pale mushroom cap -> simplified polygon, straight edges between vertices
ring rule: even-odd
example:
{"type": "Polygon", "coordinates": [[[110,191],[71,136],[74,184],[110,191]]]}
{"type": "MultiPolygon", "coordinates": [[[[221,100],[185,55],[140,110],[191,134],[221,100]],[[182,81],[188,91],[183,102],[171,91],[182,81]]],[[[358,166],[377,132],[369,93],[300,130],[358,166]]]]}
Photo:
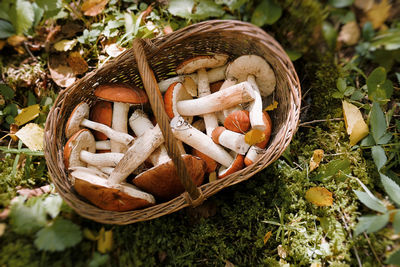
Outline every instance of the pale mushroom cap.
{"type": "Polygon", "coordinates": [[[80,125],[83,119],[87,119],[89,115],[89,106],[86,102],[81,102],[75,107],[70,116],[66,124],[65,129],[65,133],[67,138],[69,138],[77,132],[82,128],[80,125]]]}
{"type": "Polygon", "coordinates": [[[64,163],[66,168],[80,166],[86,166],[87,164],[80,160],[80,152],[83,150],[93,153],[95,153],[95,141],[94,137],[90,131],[86,129],[81,129],[72,136],[67,142],[64,147],[64,163]]]}
{"type": "Polygon", "coordinates": [[[275,89],[276,81],[275,75],[269,64],[261,57],[256,55],[243,55],[234,60],[232,63],[230,63],[226,71],[227,78],[231,77],[236,78],[238,82],[242,82],[247,80],[248,75],[254,75],[259,89],[262,96],[267,96],[271,94],[275,89]]]}
{"type": "Polygon", "coordinates": [[[94,93],[98,98],[109,101],[133,104],[143,104],[148,102],[148,98],[144,90],[136,87],[132,87],[124,84],[105,84],[97,87],[94,93]]]}
{"type": "Polygon", "coordinates": [[[79,169],[73,171],[71,174],[75,179],[74,187],[78,194],[84,197],[101,209],[113,211],[125,211],[143,208],[154,205],[156,201],[152,195],[142,191],[130,184],[126,183],[121,183],[114,188],[109,186],[106,179],[94,174],[95,173],[79,169]]]}
{"type": "MultiPolygon", "coordinates": [[[[168,200],[173,198],[184,192],[185,190],[178,177],[173,161],[169,161],[154,167],[136,176],[132,181],[134,184],[143,190],[152,194],[157,198],[168,200]]],[[[206,168],[206,163],[202,159],[187,154],[182,156],[184,162],[193,182],[197,186],[201,185],[204,179],[206,168]]]]}
{"type": "Polygon", "coordinates": [[[229,57],[228,55],[224,54],[217,54],[213,55],[207,55],[199,56],[186,60],[179,65],[175,71],[179,74],[190,74],[197,71],[198,69],[207,68],[215,68],[221,66],[223,66],[227,61],[229,57]]]}
{"type": "MultiPolygon", "coordinates": [[[[181,115],[178,113],[177,106],[177,102],[179,101],[192,99],[192,97],[187,91],[183,85],[184,84],[180,83],[176,82],[176,83],[171,84],[164,95],[164,104],[166,112],[170,119],[171,119],[176,116],[177,116],[181,115]]],[[[186,120],[190,123],[192,122],[193,118],[192,116],[185,116],[184,119],[186,120]]]]}

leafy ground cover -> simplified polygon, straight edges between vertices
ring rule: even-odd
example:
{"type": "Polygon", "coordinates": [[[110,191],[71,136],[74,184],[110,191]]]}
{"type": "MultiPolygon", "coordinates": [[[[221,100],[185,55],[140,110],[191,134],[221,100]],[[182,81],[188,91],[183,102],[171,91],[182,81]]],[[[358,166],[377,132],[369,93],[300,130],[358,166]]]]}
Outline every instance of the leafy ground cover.
{"type": "Polygon", "coordinates": [[[152,266],[156,265],[247,266],[374,266],[400,264],[400,186],[400,142],[400,92],[400,5],[394,1],[331,0],[327,1],[222,0],[138,2],[131,0],[46,1],[7,0],[0,2],[0,60],[2,75],[0,85],[0,129],[2,134],[0,148],[0,266],[152,266]],[[129,47],[134,37],[149,38],[165,34],[196,22],[213,18],[236,19],[250,22],[264,29],[279,41],[293,60],[302,85],[302,110],[299,128],[290,146],[279,160],[247,181],[223,190],[197,209],[186,209],[158,219],[126,226],[104,225],[82,218],[67,206],[50,185],[41,143],[46,116],[58,92],[92,70],[99,67],[129,47]],[[30,134],[24,134],[23,129],[29,129],[30,134]]]}

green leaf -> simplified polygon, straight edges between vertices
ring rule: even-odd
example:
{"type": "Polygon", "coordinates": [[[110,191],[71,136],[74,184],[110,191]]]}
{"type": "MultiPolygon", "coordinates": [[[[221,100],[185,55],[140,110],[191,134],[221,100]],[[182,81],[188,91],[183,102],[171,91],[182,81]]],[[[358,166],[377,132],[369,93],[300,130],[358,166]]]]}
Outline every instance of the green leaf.
{"type": "Polygon", "coordinates": [[[386,71],[383,67],[379,67],[375,69],[374,69],[368,77],[367,80],[368,91],[369,90],[376,87],[377,87],[378,84],[383,84],[383,83],[386,79],[386,71]]]}
{"type": "Polygon", "coordinates": [[[338,34],[336,30],[329,22],[325,21],[324,21],[322,25],[322,31],[324,38],[331,49],[335,48],[336,44],[337,36],[338,34]]]}
{"type": "Polygon", "coordinates": [[[15,35],[15,30],[12,24],[9,22],[5,20],[0,20],[0,39],[4,39],[9,37],[13,35],[15,35]]]}
{"type": "Polygon", "coordinates": [[[358,101],[360,101],[364,96],[364,95],[360,90],[356,90],[351,96],[350,98],[353,100],[358,101]]]}
{"type": "Polygon", "coordinates": [[[5,84],[0,84],[0,93],[4,98],[5,100],[9,100],[13,98],[15,94],[14,90],[13,90],[8,86],[5,84]]]}
{"type": "Polygon", "coordinates": [[[387,208],[384,205],[381,200],[378,199],[370,193],[364,192],[357,190],[353,190],[354,192],[362,203],[369,208],[376,211],[383,213],[387,212],[387,208]]]}
{"type": "Polygon", "coordinates": [[[36,4],[40,7],[46,11],[52,11],[61,8],[62,4],[62,0],[36,0],[36,4]]]}
{"type": "Polygon", "coordinates": [[[376,36],[372,39],[371,44],[375,49],[379,48],[383,48],[390,51],[396,50],[400,48],[400,28],[392,28],[376,36]]]}
{"type": "Polygon", "coordinates": [[[329,0],[329,4],[335,7],[336,8],[341,8],[349,6],[353,4],[354,0],[329,0]]]}
{"type": "Polygon", "coordinates": [[[36,233],[36,237],[34,243],[39,250],[52,251],[61,251],[73,246],[79,243],[82,239],[82,234],[80,228],[75,224],[68,220],[57,218],[50,227],[45,227],[36,233]]]}
{"type": "Polygon", "coordinates": [[[285,50],[291,61],[295,61],[301,57],[302,55],[302,53],[297,51],[289,50],[285,50]]]}
{"type": "Polygon", "coordinates": [[[54,219],[58,215],[61,210],[61,205],[62,207],[63,202],[62,198],[57,194],[53,194],[46,197],[43,202],[44,207],[47,213],[54,219]]]}
{"type": "Polygon", "coordinates": [[[223,5],[224,4],[232,11],[234,11],[240,9],[240,7],[249,2],[247,1],[249,0],[215,0],[215,3],[219,5],[223,5]]]}
{"type": "Polygon", "coordinates": [[[47,224],[46,216],[46,212],[44,207],[40,198],[34,198],[30,199],[28,203],[24,203],[25,198],[19,198],[19,201],[12,204],[11,209],[10,218],[10,222],[12,226],[14,231],[19,234],[31,234],[47,224]]]}
{"type": "Polygon", "coordinates": [[[326,164],[320,165],[319,170],[317,174],[314,179],[320,181],[327,181],[332,177],[335,175],[344,173],[346,174],[350,173],[350,161],[346,158],[347,159],[339,160],[333,160],[326,164]]]}
{"type": "Polygon", "coordinates": [[[335,98],[339,98],[337,99],[344,98],[344,94],[342,92],[336,91],[332,93],[332,97],[335,98]]]}
{"type": "Polygon", "coordinates": [[[272,0],[263,0],[256,8],[253,13],[252,15],[251,22],[252,23],[260,27],[264,26],[265,25],[271,25],[273,24],[281,17],[282,13],[282,8],[272,0]]]}
{"type": "Polygon", "coordinates": [[[376,144],[374,139],[370,133],[369,135],[362,140],[360,144],[360,146],[372,146],[376,144]]]}
{"type": "Polygon", "coordinates": [[[394,230],[396,234],[400,233],[400,211],[396,211],[394,216],[393,225],[394,230]]]}
{"type": "Polygon", "coordinates": [[[367,41],[371,40],[373,37],[375,33],[371,21],[370,23],[369,21],[365,23],[362,29],[362,35],[364,40],[367,41]]]}
{"type": "Polygon", "coordinates": [[[34,21],[35,17],[35,15],[32,4],[28,1],[24,0],[16,0],[15,6],[10,12],[10,17],[15,28],[17,36],[26,33],[31,27],[34,21]]]}
{"type": "Polygon", "coordinates": [[[380,146],[373,146],[371,150],[373,159],[375,164],[377,167],[378,171],[386,164],[387,160],[387,158],[384,149],[380,146]]]}
{"type": "Polygon", "coordinates": [[[345,91],[344,94],[346,96],[350,96],[354,93],[355,89],[356,88],[352,86],[348,86],[345,91]]]}
{"type": "Polygon", "coordinates": [[[397,250],[389,255],[388,258],[385,263],[387,264],[391,264],[396,265],[400,264],[400,249],[397,250]]]}
{"type": "Polygon", "coordinates": [[[367,80],[368,94],[371,100],[375,101],[379,101],[386,100],[390,98],[393,92],[393,85],[391,81],[390,80],[386,80],[386,72],[385,68],[381,67],[377,67],[368,77],[367,80]]]}
{"type": "Polygon", "coordinates": [[[398,83],[399,85],[400,83],[400,73],[397,73],[396,71],[396,75],[398,83]]]}
{"type": "Polygon", "coordinates": [[[358,217],[359,222],[356,226],[355,233],[356,236],[363,232],[370,233],[376,232],[381,229],[388,223],[389,219],[389,214],[382,214],[384,215],[370,216],[363,216],[359,218],[358,217]]]}
{"type": "Polygon", "coordinates": [[[380,174],[381,180],[385,190],[388,195],[396,204],[400,206],[400,186],[395,182],[384,174],[380,174]]]}
{"type": "Polygon", "coordinates": [[[386,133],[386,122],[384,114],[380,106],[377,102],[374,102],[372,106],[370,117],[370,122],[372,135],[376,143],[378,143],[378,142],[382,136],[386,133]]]}
{"type": "Polygon", "coordinates": [[[344,93],[346,90],[347,86],[346,79],[342,78],[338,78],[336,82],[336,85],[339,91],[344,93]]]}
{"type": "Polygon", "coordinates": [[[210,0],[200,0],[200,1],[196,7],[196,11],[194,15],[192,15],[192,18],[198,20],[203,20],[210,17],[219,17],[223,15],[224,15],[225,11],[223,10],[221,6],[217,5],[214,1],[210,0]]]}
{"type": "Polygon", "coordinates": [[[377,144],[381,145],[386,144],[390,141],[393,135],[391,134],[393,133],[388,132],[387,133],[380,137],[380,138],[377,143],[377,144]]]}
{"type": "Polygon", "coordinates": [[[169,3],[168,10],[172,15],[184,18],[189,19],[191,18],[193,9],[195,4],[195,1],[193,0],[170,0],[169,3]]]}
{"type": "Polygon", "coordinates": [[[102,266],[108,262],[110,258],[108,254],[103,255],[97,252],[95,252],[93,256],[93,257],[89,263],[89,267],[97,267],[102,266]]]}

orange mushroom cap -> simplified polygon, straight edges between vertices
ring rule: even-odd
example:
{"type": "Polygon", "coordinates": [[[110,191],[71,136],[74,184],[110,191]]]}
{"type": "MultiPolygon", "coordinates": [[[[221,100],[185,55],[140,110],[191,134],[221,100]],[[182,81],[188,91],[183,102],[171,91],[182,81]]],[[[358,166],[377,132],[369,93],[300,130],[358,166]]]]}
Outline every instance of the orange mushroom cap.
{"type": "Polygon", "coordinates": [[[206,173],[210,173],[215,171],[217,167],[218,163],[216,161],[205,154],[196,149],[193,148],[192,153],[192,155],[200,158],[205,162],[207,167],[206,172],[206,173]]]}
{"type": "MultiPolygon", "coordinates": [[[[89,117],[90,120],[96,122],[101,123],[110,127],[111,127],[112,123],[112,103],[107,101],[103,101],[101,100],[97,102],[96,102],[94,106],[91,109],[89,117]]],[[[108,138],[105,134],[98,131],[93,131],[93,135],[95,136],[96,140],[107,140],[108,138]]]]}
{"type": "Polygon", "coordinates": [[[250,127],[250,124],[249,111],[245,110],[237,110],[228,115],[225,119],[224,123],[224,127],[229,130],[240,133],[244,133],[248,131],[250,127]]]}
{"type": "Polygon", "coordinates": [[[215,128],[212,133],[212,140],[217,144],[219,144],[219,138],[222,133],[223,132],[227,129],[223,128],[225,127],[219,126],[215,128]]]}
{"type": "Polygon", "coordinates": [[[143,104],[148,102],[148,98],[144,90],[137,87],[134,87],[123,84],[104,84],[97,87],[94,93],[98,98],[109,101],[116,102],[120,102],[132,104],[143,104]]]}
{"type": "Polygon", "coordinates": [[[221,170],[219,171],[218,176],[219,179],[225,178],[227,176],[244,168],[244,155],[238,154],[237,155],[235,159],[232,164],[228,168],[221,171],[221,170]]]}

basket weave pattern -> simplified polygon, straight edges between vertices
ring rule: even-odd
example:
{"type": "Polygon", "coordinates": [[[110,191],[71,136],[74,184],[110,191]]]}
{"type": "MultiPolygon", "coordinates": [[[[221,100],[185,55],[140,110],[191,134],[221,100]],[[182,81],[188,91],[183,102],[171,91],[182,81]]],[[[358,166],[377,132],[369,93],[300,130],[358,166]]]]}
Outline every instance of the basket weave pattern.
{"type": "MultiPolygon", "coordinates": [[[[270,141],[265,154],[254,164],[223,179],[204,184],[199,188],[204,198],[211,196],[224,188],[246,180],[276,160],[284,151],[290,142],[298,124],[300,108],[300,84],[296,73],[291,61],[278,43],[261,29],[246,22],[221,20],[214,20],[195,24],[165,36],[146,41],[144,48],[146,58],[158,81],[174,76],[176,67],[180,62],[197,55],[224,53],[230,55],[230,61],[242,55],[253,54],[261,56],[270,64],[275,73],[277,83],[273,98],[279,103],[278,108],[270,113],[273,124],[273,130],[270,141]]],[[[153,219],[176,211],[191,205],[191,199],[186,192],[169,201],[144,209],[125,212],[116,212],[99,209],[86,201],[74,191],[63,162],[63,148],[66,142],[64,128],[70,114],[76,105],[83,101],[92,106],[95,102],[94,90],[98,85],[106,83],[127,83],[143,88],[142,82],[136,63],[134,50],[130,49],[100,68],[90,73],[65,90],[61,91],[47,118],[45,129],[45,155],[50,175],[55,187],[66,202],[82,216],[99,222],[113,224],[126,224],[153,219]]]]}

